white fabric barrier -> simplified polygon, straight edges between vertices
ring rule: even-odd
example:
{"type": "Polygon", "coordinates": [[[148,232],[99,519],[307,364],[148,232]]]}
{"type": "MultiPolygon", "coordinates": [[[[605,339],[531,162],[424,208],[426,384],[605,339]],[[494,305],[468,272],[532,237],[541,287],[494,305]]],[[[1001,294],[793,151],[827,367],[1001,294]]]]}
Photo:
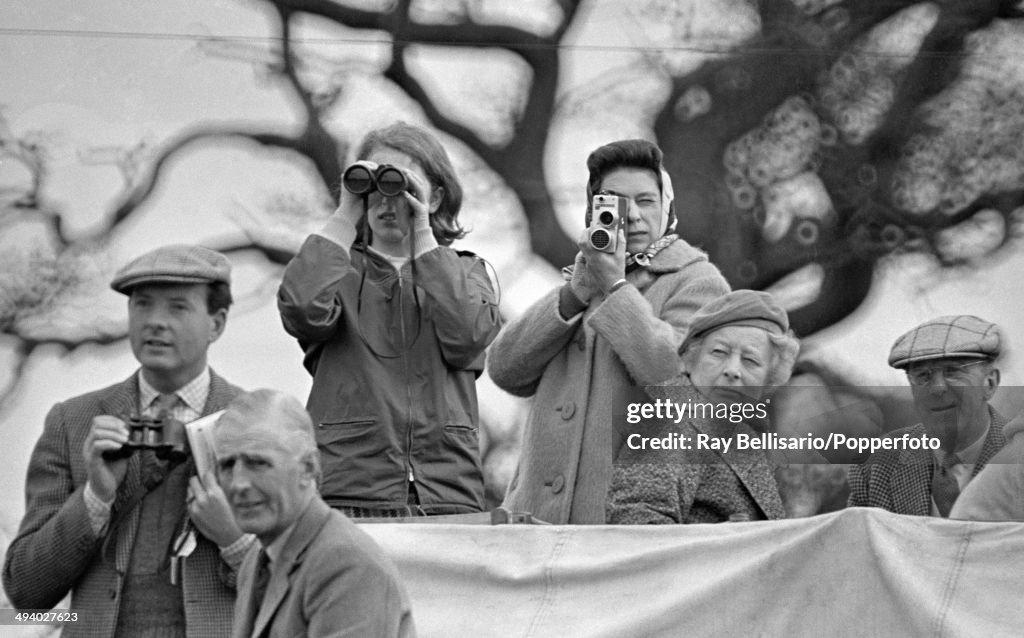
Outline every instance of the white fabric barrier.
{"type": "Polygon", "coordinates": [[[826,515],[783,521],[681,526],[595,526],[384,524],[362,526],[397,563],[411,598],[419,638],[486,637],[802,636],[1024,636],[1024,525],[1013,523],[971,523],[895,515],[878,509],[854,508],[826,515]]]}

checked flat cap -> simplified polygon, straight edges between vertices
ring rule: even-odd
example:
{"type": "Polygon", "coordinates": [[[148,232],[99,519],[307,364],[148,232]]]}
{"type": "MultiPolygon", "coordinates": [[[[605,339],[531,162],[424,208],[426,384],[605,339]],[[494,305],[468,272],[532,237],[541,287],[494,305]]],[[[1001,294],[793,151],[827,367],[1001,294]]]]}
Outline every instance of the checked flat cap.
{"type": "Polygon", "coordinates": [[[230,284],[231,265],[227,257],[218,252],[201,246],[180,244],[164,246],[137,257],[121,268],[116,274],[111,283],[111,288],[122,294],[130,294],[132,288],[143,283],[196,284],[222,282],[230,284]]]}
{"type": "Polygon", "coordinates": [[[999,356],[1001,344],[1001,333],[997,325],[972,315],[955,315],[938,317],[921,324],[898,338],[892,348],[888,359],[890,366],[899,369],[905,368],[911,363],[942,358],[993,359],[999,356]]]}

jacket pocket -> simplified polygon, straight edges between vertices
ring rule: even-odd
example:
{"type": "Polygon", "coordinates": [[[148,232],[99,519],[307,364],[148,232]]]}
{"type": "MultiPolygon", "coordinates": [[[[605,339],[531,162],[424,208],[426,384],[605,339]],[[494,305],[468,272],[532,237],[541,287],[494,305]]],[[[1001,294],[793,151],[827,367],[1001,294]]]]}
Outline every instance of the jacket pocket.
{"type": "Polygon", "coordinates": [[[461,424],[446,424],[443,429],[444,433],[443,437],[444,443],[445,455],[451,455],[451,458],[446,460],[455,462],[458,467],[467,467],[466,462],[470,466],[480,468],[480,444],[478,438],[478,428],[473,426],[461,424]]]}
{"type": "Polygon", "coordinates": [[[470,437],[476,438],[478,431],[477,427],[466,425],[450,424],[444,426],[444,430],[448,434],[459,437],[469,436],[470,437]]]}
{"type": "Polygon", "coordinates": [[[375,453],[386,446],[386,437],[380,431],[377,418],[369,416],[359,416],[336,421],[327,421],[319,423],[316,434],[318,445],[323,455],[333,457],[350,458],[375,453]]]}

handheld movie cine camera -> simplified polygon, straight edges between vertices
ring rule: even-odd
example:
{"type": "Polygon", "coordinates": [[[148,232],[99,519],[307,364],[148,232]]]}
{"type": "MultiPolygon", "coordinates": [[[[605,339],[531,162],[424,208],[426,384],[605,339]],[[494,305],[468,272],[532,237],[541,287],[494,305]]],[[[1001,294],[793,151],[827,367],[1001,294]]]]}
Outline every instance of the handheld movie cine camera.
{"type": "Polygon", "coordinates": [[[409,188],[409,182],[405,174],[400,168],[387,164],[381,165],[374,169],[359,163],[350,166],[344,171],[342,180],[345,188],[356,195],[367,195],[376,190],[385,196],[391,197],[399,195],[409,188]]]}
{"type": "Polygon", "coordinates": [[[588,241],[593,248],[602,252],[615,253],[617,246],[619,229],[625,227],[625,220],[628,214],[628,206],[626,198],[608,194],[595,194],[592,203],[591,221],[588,231],[588,241]]]}

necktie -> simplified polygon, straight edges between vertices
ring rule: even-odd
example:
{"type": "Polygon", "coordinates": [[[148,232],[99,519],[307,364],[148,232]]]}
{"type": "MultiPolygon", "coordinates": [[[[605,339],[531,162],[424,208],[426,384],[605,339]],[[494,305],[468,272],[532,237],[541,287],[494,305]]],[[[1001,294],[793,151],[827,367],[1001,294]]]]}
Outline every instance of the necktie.
{"type": "Polygon", "coordinates": [[[253,588],[254,616],[262,605],[270,577],[269,557],[265,549],[261,549],[258,555],[256,571],[253,588]]]}
{"type": "Polygon", "coordinates": [[[154,416],[158,418],[171,418],[173,410],[177,405],[179,399],[177,394],[159,394],[153,401],[151,405],[152,407],[154,416]]]}
{"type": "Polygon", "coordinates": [[[950,469],[960,461],[955,454],[947,454],[942,463],[935,466],[932,482],[932,496],[942,517],[948,517],[950,509],[959,495],[960,491],[958,481],[950,469]]]}

